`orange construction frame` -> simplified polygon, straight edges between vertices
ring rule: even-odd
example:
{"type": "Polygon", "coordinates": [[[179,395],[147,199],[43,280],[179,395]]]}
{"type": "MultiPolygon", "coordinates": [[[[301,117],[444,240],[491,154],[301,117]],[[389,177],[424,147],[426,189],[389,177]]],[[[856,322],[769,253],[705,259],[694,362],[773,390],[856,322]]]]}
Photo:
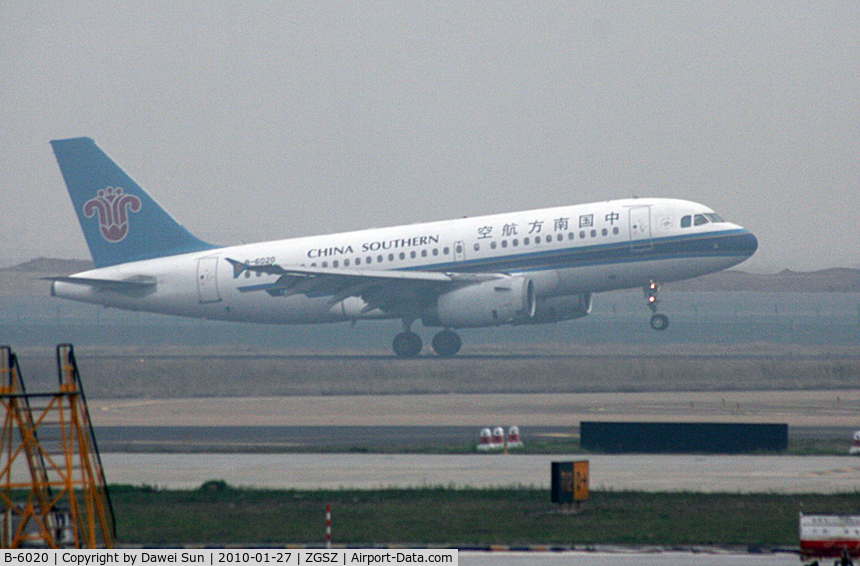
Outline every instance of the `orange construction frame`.
{"type": "Polygon", "coordinates": [[[115,548],[115,521],[72,345],[63,343],[57,347],[57,360],[60,386],[59,391],[50,393],[26,393],[16,356],[9,347],[0,346],[0,404],[5,412],[0,448],[0,507],[3,511],[0,527],[0,547],[17,548],[24,546],[41,546],[51,548],[115,548]],[[29,475],[22,469],[25,464],[29,475]]]}

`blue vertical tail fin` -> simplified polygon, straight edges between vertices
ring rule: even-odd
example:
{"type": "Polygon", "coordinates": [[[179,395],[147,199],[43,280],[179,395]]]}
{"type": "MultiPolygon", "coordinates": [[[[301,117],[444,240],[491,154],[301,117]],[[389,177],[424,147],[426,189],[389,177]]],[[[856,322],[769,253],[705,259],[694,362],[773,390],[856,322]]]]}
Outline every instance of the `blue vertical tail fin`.
{"type": "Polygon", "coordinates": [[[216,247],[196,238],[174,219],[89,138],[82,137],[50,141],[96,267],[104,267],[127,262],[211,249],[216,247]]]}

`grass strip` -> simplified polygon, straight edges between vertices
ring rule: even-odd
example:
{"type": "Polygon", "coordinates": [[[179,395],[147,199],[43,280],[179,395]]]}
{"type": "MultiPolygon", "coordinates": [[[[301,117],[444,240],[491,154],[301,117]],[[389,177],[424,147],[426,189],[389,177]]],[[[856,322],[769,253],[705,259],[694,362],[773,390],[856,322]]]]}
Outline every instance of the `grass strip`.
{"type": "Polygon", "coordinates": [[[549,490],[527,488],[485,489],[422,488],[416,489],[311,491],[236,489],[221,481],[210,481],[197,490],[174,491],[143,487],[111,486],[119,543],[152,546],[188,544],[231,545],[261,545],[324,544],[326,503],[332,505],[333,541],[335,545],[386,545],[390,544],[460,546],[508,545],[513,546],[542,545],[581,548],[596,545],[655,545],[677,547],[709,545],[778,548],[798,546],[798,513],[858,513],[860,493],[826,495],[812,494],[753,494],[659,493],[594,491],[579,514],[566,514],[550,503],[549,490]]]}

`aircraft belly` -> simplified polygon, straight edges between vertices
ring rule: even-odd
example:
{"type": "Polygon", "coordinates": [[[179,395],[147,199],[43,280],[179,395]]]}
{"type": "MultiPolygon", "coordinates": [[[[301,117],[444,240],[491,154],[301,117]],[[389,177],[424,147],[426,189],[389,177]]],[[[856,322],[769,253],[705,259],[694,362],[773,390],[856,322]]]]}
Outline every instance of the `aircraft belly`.
{"type": "Polygon", "coordinates": [[[334,322],[344,319],[329,312],[331,307],[325,297],[309,298],[302,295],[272,297],[264,293],[250,293],[246,295],[236,295],[227,299],[229,304],[229,319],[237,321],[256,322],[275,324],[301,324],[334,322]]]}
{"type": "Polygon", "coordinates": [[[602,292],[628,288],[645,286],[651,281],[663,283],[696,277],[722,270],[737,264],[739,259],[731,257],[701,257],[696,259],[686,258],[658,259],[614,264],[568,268],[558,270],[560,278],[559,289],[562,294],[571,294],[587,292],[602,292]]]}

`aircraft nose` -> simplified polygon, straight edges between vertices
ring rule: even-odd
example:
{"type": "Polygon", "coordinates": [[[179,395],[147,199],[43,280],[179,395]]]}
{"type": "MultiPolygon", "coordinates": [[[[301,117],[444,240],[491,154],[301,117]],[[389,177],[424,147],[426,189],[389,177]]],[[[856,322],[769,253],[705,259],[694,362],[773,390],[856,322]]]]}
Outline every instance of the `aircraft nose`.
{"type": "Polygon", "coordinates": [[[748,230],[744,230],[739,241],[739,248],[741,252],[746,254],[748,257],[753,255],[758,250],[758,241],[755,235],[748,230]]]}

